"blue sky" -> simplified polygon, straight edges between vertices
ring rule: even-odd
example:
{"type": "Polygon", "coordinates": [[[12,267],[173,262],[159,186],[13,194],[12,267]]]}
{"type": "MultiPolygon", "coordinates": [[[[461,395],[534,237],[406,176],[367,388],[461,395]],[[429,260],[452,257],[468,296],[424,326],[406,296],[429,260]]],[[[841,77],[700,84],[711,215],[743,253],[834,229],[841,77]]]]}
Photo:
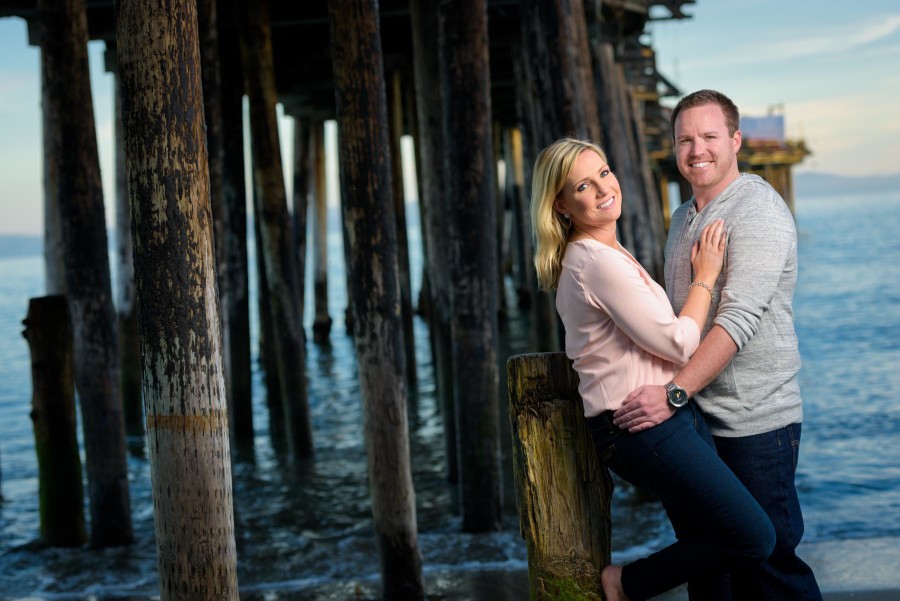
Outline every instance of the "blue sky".
{"type": "Polygon", "coordinates": [[[804,138],[814,154],[797,167],[797,171],[821,171],[845,175],[880,175],[900,172],[900,4],[894,0],[752,0],[701,0],[684,11],[694,16],[689,20],[656,22],[652,27],[650,37],[657,54],[657,68],[684,93],[703,88],[718,89],[733,99],[745,115],[764,115],[770,105],[783,104],[787,137],[804,138]]]}
{"type": "MultiPolygon", "coordinates": [[[[788,137],[803,137],[813,152],[797,169],[861,176],[900,172],[900,4],[893,0],[752,0],[700,0],[685,9],[692,19],[655,23],[648,34],[657,52],[658,69],[685,93],[708,86],[728,94],[746,115],[765,115],[770,105],[783,104],[788,137]]],[[[25,22],[14,18],[0,21],[0,233],[39,233],[42,229],[42,161],[40,113],[39,50],[28,45],[25,22]]],[[[89,45],[100,158],[108,213],[111,221],[113,173],[112,79],[103,69],[103,43],[93,42],[89,45]]]]}

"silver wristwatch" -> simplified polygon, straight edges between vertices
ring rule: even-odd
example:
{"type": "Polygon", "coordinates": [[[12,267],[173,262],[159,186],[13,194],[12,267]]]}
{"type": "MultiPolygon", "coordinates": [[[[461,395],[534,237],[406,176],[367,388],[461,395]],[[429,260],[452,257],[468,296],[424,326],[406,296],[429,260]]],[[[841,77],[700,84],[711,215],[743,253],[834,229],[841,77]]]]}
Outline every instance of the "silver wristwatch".
{"type": "Polygon", "coordinates": [[[685,390],[679,386],[673,380],[666,384],[665,383],[665,388],[667,395],[669,404],[676,409],[682,407],[687,404],[689,398],[685,390]]]}

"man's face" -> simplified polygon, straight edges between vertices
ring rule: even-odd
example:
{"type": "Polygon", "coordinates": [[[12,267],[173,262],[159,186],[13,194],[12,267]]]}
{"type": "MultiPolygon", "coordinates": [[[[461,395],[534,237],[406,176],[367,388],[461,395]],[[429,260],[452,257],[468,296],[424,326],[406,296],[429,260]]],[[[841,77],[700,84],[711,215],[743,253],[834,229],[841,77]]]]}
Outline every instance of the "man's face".
{"type": "Polygon", "coordinates": [[[708,104],[682,110],[676,119],[674,136],[675,140],[677,165],[679,170],[692,186],[694,194],[700,204],[704,204],[713,199],[739,175],[737,164],[737,154],[741,144],[741,135],[739,131],[730,136],[722,108],[715,104],[708,104]]]}

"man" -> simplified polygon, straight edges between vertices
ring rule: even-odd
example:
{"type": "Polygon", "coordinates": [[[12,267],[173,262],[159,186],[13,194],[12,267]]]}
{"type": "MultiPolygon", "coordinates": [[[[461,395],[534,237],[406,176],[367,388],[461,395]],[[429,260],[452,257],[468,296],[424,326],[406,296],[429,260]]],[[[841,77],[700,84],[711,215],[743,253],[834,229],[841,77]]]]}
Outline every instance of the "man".
{"type": "Polygon", "coordinates": [[[632,432],[649,428],[669,418],[684,397],[692,397],[706,417],[719,454],[770,516],[776,531],[776,548],[768,560],[753,570],[730,574],[733,599],[777,601],[822,600],[812,569],[794,553],[804,528],[794,480],[803,414],[797,377],[800,360],[791,304],[797,276],[797,244],[794,220],[780,195],[759,176],[739,173],[736,156],[741,146],[738,111],[733,102],[719,92],[704,90],[685,96],[671,113],[678,169],[692,186],[693,198],[679,207],[673,216],[665,251],[665,286],[676,313],[681,310],[692,284],[707,288],[714,297],[702,342],[688,364],[665,386],[643,386],[632,392],[615,415],[615,424],[632,432]],[[705,225],[718,217],[724,219],[728,238],[724,268],[717,282],[693,282],[690,259],[691,247],[705,225]]]}

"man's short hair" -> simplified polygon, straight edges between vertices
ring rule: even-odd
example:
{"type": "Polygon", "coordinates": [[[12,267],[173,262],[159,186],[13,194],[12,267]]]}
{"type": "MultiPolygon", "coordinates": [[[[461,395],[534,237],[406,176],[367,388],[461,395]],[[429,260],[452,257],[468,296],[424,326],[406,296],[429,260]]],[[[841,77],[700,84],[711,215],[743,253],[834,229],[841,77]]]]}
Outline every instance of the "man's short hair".
{"type": "Polygon", "coordinates": [[[733,101],[723,94],[714,90],[704,89],[692,93],[684,97],[680,100],[672,111],[670,119],[674,136],[674,133],[676,120],[681,111],[687,109],[712,104],[718,105],[724,114],[729,132],[729,135],[733,135],[739,128],[740,119],[738,110],[733,101]]]}

